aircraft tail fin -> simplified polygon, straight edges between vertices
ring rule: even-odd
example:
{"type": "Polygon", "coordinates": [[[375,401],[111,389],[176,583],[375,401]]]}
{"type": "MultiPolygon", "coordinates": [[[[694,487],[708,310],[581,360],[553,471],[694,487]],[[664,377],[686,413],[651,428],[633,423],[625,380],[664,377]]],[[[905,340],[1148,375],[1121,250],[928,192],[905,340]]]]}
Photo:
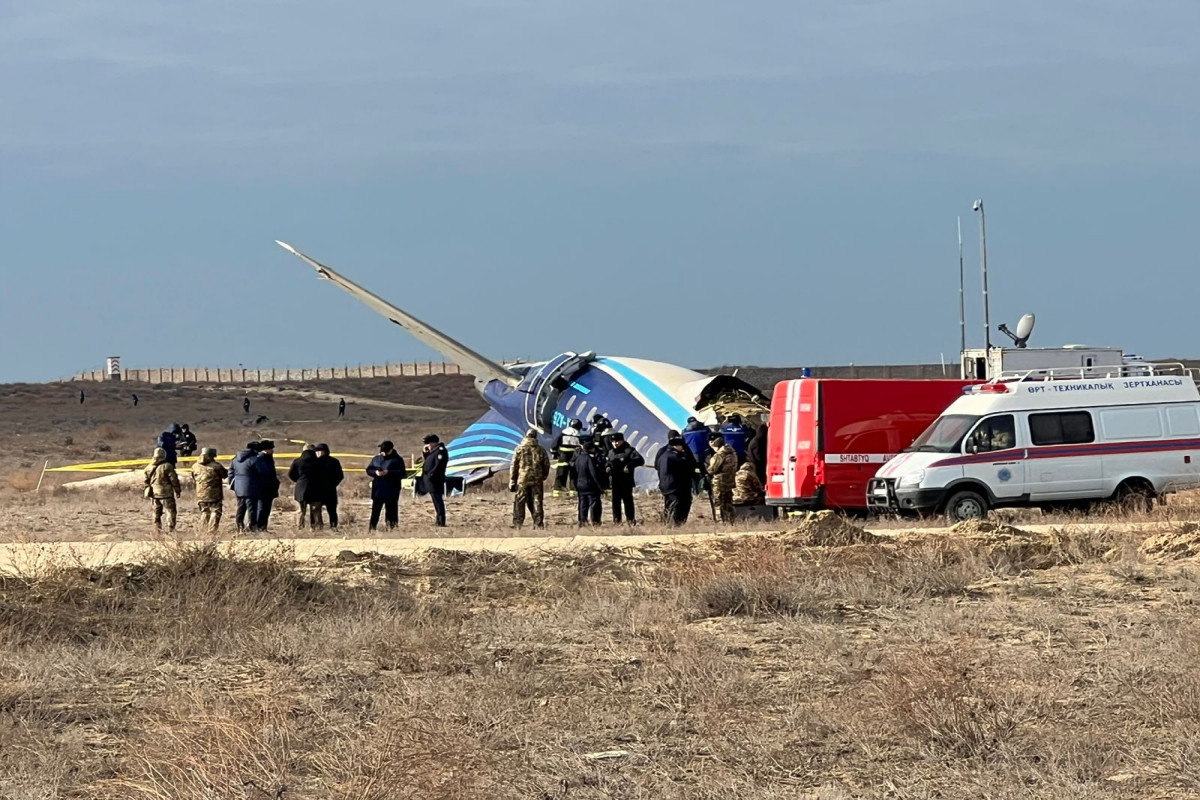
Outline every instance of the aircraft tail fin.
{"type": "Polygon", "coordinates": [[[320,276],[332,282],[376,312],[408,331],[416,338],[430,347],[480,380],[500,380],[515,388],[520,382],[521,376],[491,360],[388,302],[333,270],[282,241],[276,240],[277,244],[313,267],[320,276]]]}
{"type": "Polygon", "coordinates": [[[449,459],[447,466],[447,474],[454,477],[462,477],[467,484],[483,480],[495,472],[509,468],[516,448],[525,433],[516,428],[500,414],[493,410],[483,415],[478,421],[468,427],[448,445],[449,459]]]}

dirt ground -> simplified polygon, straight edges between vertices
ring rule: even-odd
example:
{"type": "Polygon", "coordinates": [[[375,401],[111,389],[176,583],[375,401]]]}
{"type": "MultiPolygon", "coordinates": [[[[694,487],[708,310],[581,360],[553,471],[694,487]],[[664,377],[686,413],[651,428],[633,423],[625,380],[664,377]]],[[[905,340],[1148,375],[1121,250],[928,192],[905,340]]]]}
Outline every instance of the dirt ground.
{"type": "MultiPolygon", "coordinates": [[[[299,564],[285,541],[263,541],[257,552],[199,540],[185,492],[183,526],[142,563],[93,567],[58,560],[0,578],[0,800],[43,798],[409,798],[569,800],[610,798],[781,799],[952,798],[1106,800],[1200,798],[1200,534],[1192,498],[1181,498],[1147,516],[1040,517],[1024,514],[920,533],[886,521],[867,530],[834,514],[764,523],[755,535],[671,544],[638,540],[524,555],[433,549],[420,554],[381,557],[352,546],[299,564]]],[[[241,390],[169,389],[142,392],[138,410],[111,386],[90,391],[81,410],[75,387],[0,387],[0,541],[118,542],[152,538],[146,509],[136,491],[72,492],[28,483],[47,457],[57,463],[142,456],[164,423],[185,420],[224,452],[259,436],[319,439],[353,452],[391,437],[404,452],[431,429],[451,436],[483,412],[467,380],[441,377],[422,384],[374,381],[250,396],[259,423],[242,418],[241,390]],[[327,396],[344,392],[351,407],[344,422],[327,396]]],[[[509,494],[486,489],[452,500],[450,537],[508,536],[509,494]]],[[[405,500],[398,537],[434,534],[427,503],[405,500]]],[[[347,528],[363,533],[365,477],[347,485],[347,528]]],[[[570,501],[550,501],[551,536],[576,535],[570,501]]],[[[663,533],[650,496],[641,501],[647,524],[631,529],[605,525],[600,533],[663,533]]],[[[275,537],[296,536],[285,500],[279,504],[275,537]]],[[[698,520],[688,532],[717,531],[712,521],[698,520]]]]}

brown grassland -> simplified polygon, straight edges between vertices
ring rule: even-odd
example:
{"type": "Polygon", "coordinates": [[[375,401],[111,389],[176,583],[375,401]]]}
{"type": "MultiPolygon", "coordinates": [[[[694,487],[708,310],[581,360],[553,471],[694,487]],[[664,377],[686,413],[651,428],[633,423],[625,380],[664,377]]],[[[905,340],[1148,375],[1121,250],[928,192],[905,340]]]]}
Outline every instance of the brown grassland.
{"type": "MultiPolygon", "coordinates": [[[[171,540],[150,563],[91,569],[63,562],[0,577],[0,799],[61,798],[525,798],[539,800],[602,798],[991,798],[1200,798],[1200,539],[1187,506],[1171,505],[1143,520],[1113,514],[1086,528],[1066,517],[1048,534],[983,529],[882,538],[833,521],[704,545],[598,549],[522,557],[440,551],[409,560],[350,553],[322,562],[295,563],[285,544],[265,540],[257,558],[171,540]]],[[[111,458],[139,456],[154,425],[117,417],[133,411],[71,410],[72,386],[59,398],[5,394],[0,386],[0,476],[22,476],[47,450],[93,448],[95,436],[111,442],[111,458]]],[[[144,509],[114,493],[82,497],[10,481],[0,493],[8,541],[145,537],[144,509]]],[[[388,431],[409,442],[433,424],[451,433],[481,411],[465,400],[445,417],[379,407],[370,421],[273,424],[363,446],[388,431]]],[[[243,435],[239,392],[210,409],[200,389],[151,399],[224,440],[243,435]]],[[[315,418],[303,397],[275,401],[278,420],[315,418]]],[[[504,496],[483,492],[471,506],[503,514],[504,496]]],[[[483,521],[458,521],[452,536],[485,529],[483,521]]],[[[431,390],[423,405],[450,406],[431,390]]]]}

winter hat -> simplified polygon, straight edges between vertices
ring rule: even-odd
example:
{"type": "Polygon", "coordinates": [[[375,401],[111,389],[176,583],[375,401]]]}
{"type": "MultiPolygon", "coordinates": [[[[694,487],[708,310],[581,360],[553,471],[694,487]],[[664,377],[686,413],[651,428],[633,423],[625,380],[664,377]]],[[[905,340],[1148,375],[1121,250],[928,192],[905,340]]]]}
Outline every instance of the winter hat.
{"type": "Polygon", "coordinates": [[[385,440],[378,445],[379,452],[386,453],[392,451],[394,446],[390,440],[385,440]]]}

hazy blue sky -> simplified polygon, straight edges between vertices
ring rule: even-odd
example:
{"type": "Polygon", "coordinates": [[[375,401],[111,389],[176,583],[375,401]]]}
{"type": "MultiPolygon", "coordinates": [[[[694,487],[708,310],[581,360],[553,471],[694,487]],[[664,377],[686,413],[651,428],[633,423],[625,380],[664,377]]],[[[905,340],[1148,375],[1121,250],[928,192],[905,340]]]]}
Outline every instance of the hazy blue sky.
{"type": "Polygon", "coordinates": [[[569,349],[654,358],[689,365],[935,361],[958,350],[956,215],[964,217],[971,340],[980,343],[976,196],[987,204],[993,321],[1039,313],[1035,344],[1115,344],[1147,356],[1200,355],[1194,194],[1200,177],[1199,4],[1193,0],[1003,0],[679,2],[317,2],[313,0],[0,2],[0,270],[0,380],[53,378],[122,354],[126,365],[318,365],[429,358],[431,352],[314,275],[272,243],[283,238],[493,357],[544,357],[569,349]]]}

